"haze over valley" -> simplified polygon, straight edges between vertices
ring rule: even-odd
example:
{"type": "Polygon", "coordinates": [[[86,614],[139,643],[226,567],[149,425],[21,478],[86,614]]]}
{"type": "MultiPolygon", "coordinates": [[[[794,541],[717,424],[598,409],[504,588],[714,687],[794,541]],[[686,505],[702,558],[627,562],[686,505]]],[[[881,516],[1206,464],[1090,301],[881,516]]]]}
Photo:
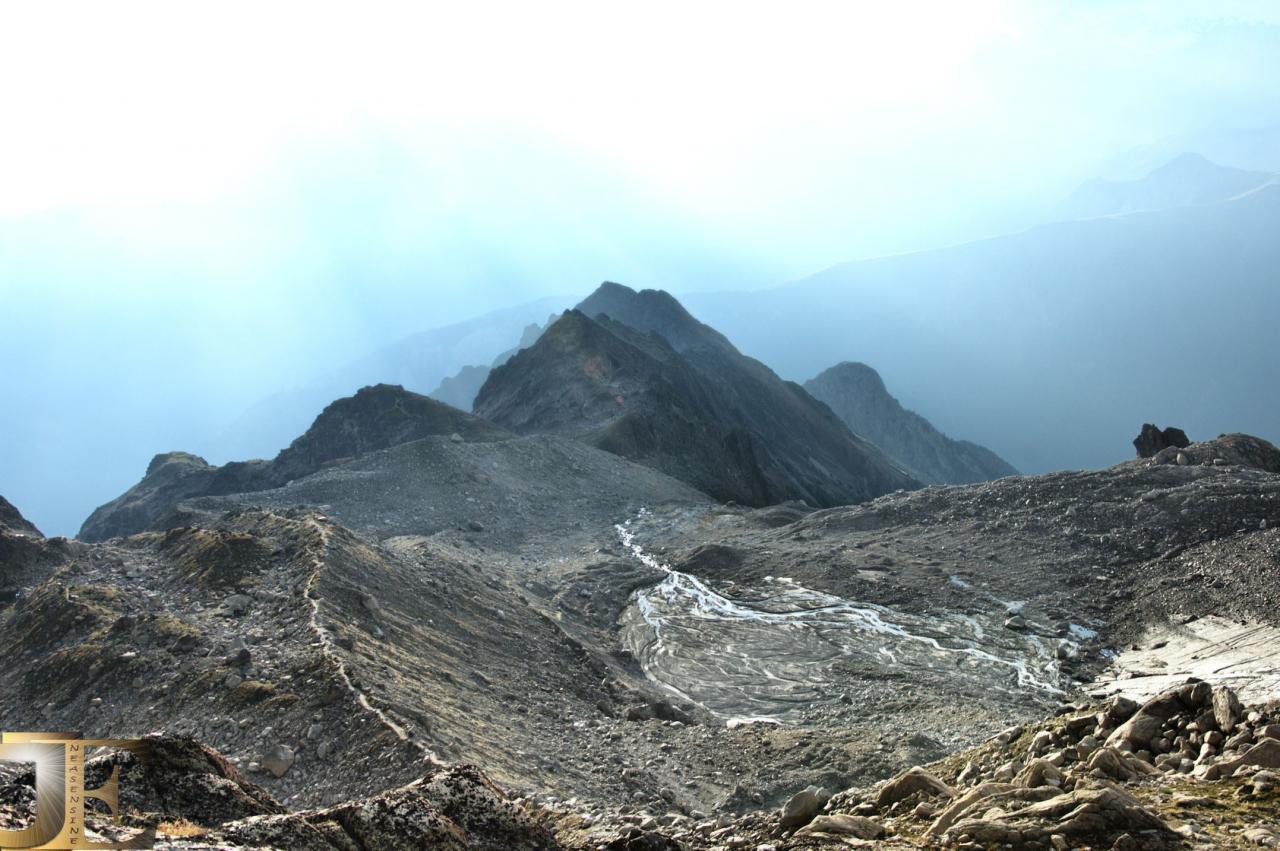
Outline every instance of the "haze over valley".
{"type": "Polygon", "coordinates": [[[67,848],[75,836],[166,849],[541,851],[832,851],[851,848],[1053,851],[1280,847],[1280,163],[1280,14],[1266,3],[912,2],[893,4],[538,4],[185,7],[151,2],[0,10],[0,88],[13,131],[0,137],[0,732],[0,842],[67,848]],[[117,744],[90,748],[82,779],[113,791],[83,813],[50,776],[72,733],[117,744]]]}

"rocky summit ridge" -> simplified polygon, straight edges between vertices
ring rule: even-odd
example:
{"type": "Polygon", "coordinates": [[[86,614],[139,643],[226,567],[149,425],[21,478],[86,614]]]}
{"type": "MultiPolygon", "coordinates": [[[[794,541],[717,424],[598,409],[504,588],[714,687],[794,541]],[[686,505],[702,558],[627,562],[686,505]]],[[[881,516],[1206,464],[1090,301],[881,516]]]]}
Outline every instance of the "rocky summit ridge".
{"type": "Polygon", "coordinates": [[[782,380],[764,365],[739,353],[723,336],[692,318],[670,295],[657,291],[636,292],[608,283],[573,311],[566,312],[538,341],[492,372],[476,399],[475,413],[521,434],[548,433],[568,435],[683,480],[718,499],[760,506],[796,499],[821,507],[856,502],[896,489],[916,487],[919,483],[872,445],[851,432],[830,410],[796,385],[782,380]]]}

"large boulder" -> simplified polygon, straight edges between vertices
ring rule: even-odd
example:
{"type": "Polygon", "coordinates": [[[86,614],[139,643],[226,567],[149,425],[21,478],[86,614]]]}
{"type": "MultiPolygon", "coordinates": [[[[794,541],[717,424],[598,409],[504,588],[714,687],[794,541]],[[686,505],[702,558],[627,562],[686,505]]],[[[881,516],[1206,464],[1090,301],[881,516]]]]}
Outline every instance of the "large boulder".
{"type": "Polygon", "coordinates": [[[780,823],[783,828],[796,828],[808,824],[826,804],[830,797],[823,789],[815,786],[810,786],[790,797],[784,805],[781,812],[780,823]]]}
{"type": "Polygon", "coordinates": [[[1215,721],[1220,731],[1226,735],[1230,735],[1243,715],[1243,707],[1234,691],[1228,686],[1222,685],[1215,688],[1213,692],[1212,702],[1215,721]]]}
{"type": "Polygon", "coordinates": [[[917,794],[922,794],[929,797],[950,799],[955,797],[955,792],[951,787],[920,767],[912,767],[882,786],[876,798],[876,807],[881,810],[917,794]]]}
{"type": "Polygon", "coordinates": [[[1213,689],[1207,682],[1197,681],[1174,687],[1150,699],[1138,709],[1136,713],[1110,735],[1105,744],[1114,747],[1123,743],[1136,750],[1148,748],[1153,740],[1158,738],[1166,722],[1178,714],[1207,707],[1212,703],[1213,689]]]}
{"type": "Polygon", "coordinates": [[[1205,779],[1210,780],[1233,776],[1238,769],[1247,766],[1268,769],[1280,769],[1280,739],[1265,738],[1234,759],[1227,760],[1209,766],[1204,775],[1205,779]]]}
{"type": "Polygon", "coordinates": [[[862,840],[875,840],[884,834],[884,827],[874,820],[863,816],[844,814],[834,814],[832,815],[819,815],[797,833],[804,834],[825,834],[837,836],[850,836],[862,840]]]}

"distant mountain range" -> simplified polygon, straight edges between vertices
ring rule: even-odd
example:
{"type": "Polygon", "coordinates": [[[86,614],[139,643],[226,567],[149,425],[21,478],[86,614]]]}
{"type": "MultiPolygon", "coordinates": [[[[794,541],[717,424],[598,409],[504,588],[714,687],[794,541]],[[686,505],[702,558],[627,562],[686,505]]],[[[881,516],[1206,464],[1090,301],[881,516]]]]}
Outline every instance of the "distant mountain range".
{"type": "Polygon", "coordinates": [[[843,264],[785,286],[750,292],[687,294],[688,307],[787,378],[803,379],[844,360],[874,363],[911,409],[926,410],[939,429],[977,439],[1024,472],[1100,467],[1127,458],[1135,423],[1162,421],[1182,426],[1194,441],[1239,428],[1268,437],[1280,436],[1280,398],[1263,391],[1280,371],[1280,338],[1275,329],[1280,303],[1280,185],[1271,183],[1229,200],[1045,225],[1020,233],[942,249],[843,264]]]}
{"type": "MultiPolygon", "coordinates": [[[[843,264],[785,286],[745,292],[689,293],[681,297],[695,312],[785,377],[801,381],[836,363],[854,360],[876,364],[910,407],[925,411],[945,431],[973,437],[1027,472],[1098,466],[1125,458],[1132,424],[1157,418],[1186,425],[1199,438],[1238,426],[1270,436],[1280,433],[1280,407],[1250,391],[1250,379],[1274,370],[1279,356],[1257,306],[1274,304],[1280,190],[1273,173],[1217,165],[1199,154],[1181,153],[1135,180],[1090,180],[1057,207],[1059,221],[1010,235],[942,249],[843,264]],[[1178,339],[1178,369],[1154,368],[1149,360],[1178,339]],[[1066,384],[1044,399],[1042,387],[1060,376],[1066,384]],[[1201,393],[1177,375],[1195,375],[1201,393]]],[[[552,298],[402,340],[349,367],[261,403],[234,430],[254,434],[253,445],[223,455],[263,454],[303,429],[311,411],[365,383],[393,382],[468,410],[492,368],[532,341],[531,329],[570,302],[552,298]]],[[[589,316],[619,312],[604,288],[581,306],[589,316]]],[[[1260,132],[1209,146],[1229,153],[1241,145],[1259,151],[1260,132]]]]}
{"type": "MultiPolygon", "coordinates": [[[[822,505],[861,499],[906,472],[909,479],[930,482],[1105,465],[1126,457],[1134,424],[1153,420],[1178,424],[1197,440],[1237,427],[1268,436],[1280,435],[1280,401],[1258,391],[1280,371],[1280,350],[1270,318],[1280,314],[1280,187],[1270,173],[1223,167],[1195,154],[1182,154],[1137,180],[1091,180],[1060,206],[1064,220],[1015,234],[943,249],[842,264],[787,286],[755,291],[687,294],[684,302],[731,339],[692,318],[678,302],[607,284],[589,297],[537,357],[548,374],[572,381],[561,395],[583,392],[576,422],[508,374],[488,392],[482,411],[516,431],[573,434],[630,458],[664,455],[658,466],[719,496],[756,504],[793,496],[822,505]],[[797,451],[758,465],[759,437],[775,452],[788,441],[760,411],[795,402],[770,368],[797,381],[854,359],[875,364],[908,407],[928,412],[931,422],[916,423],[876,379],[858,380],[853,396],[817,378],[807,386],[902,470],[890,474],[860,460],[830,478],[879,482],[869,489],[819,486],[825,474],[797,451]],[[577,344],[632,366],[633,396],[604,405],[583,376],[556,360],[571,357],[577,344]],[[659,415],[673,387],[684,400],[716,400],[689,422],[717,423],[692,441],[659,415]],[[731,374],[752,392],[715,386],[722,374],[731,374]],[[941,431],[971,437],[1000,454],[946,438],[941,431]],[[762,387],[769,401],[757,410],[750,397],[762,387]]],[[[219,457],[268,456],[304,429],[314,411],[366,384],[395,383],[467,411],[496,367],[535,343],[567,299],[546,299],[399,340],[346,367],[281,392],[248,412],[214,449],[219,457]]],[[[818,417],[805,409],[796,415],[817,427],[818,417]]]]}
{"type": "Polygon", "coordinates": [[[1097,172],[1106,179],[1129,180],[1142,177],[1185,152],[1194,151],[1212,161],[1241,169],[1273,173],[1280,172],[1280,123],[1250,128],[1217,128],[1174,135],[1124,152],[1100,164],[1097,172]]]}
{"type": "Polygon", "coordinates": [[[1218,165],[1196,153],[1184,153],[1139,179],[1122,181],[1097,179],[1086,182],[1059,206],[1056,218],[1063,220],[1116,215],[1184,206],[1224,202],[1278,181],[1277,174],[1259,171],[1250,171],[1218,165]]]}
{"type": "MultiPolygon", "coordinates": [[[[631,477],[641,489],[687,501],[695,489],[716,499],[760,507],[795,500],[817,508],[848,504],[929,482],[972,482],[1016,472],[987,449],[946,438],[921,417],[901,409],[869,366],[842,364],[809,383],[831,406],[741,353],[719,332],[695,319],[670,294],[607,283],[544,330],[529,325],[517,348],[499,355],[477,395],[474,415],[396,385],[373,385],[328,404],[307,430],[271,460],[236,461],[219,466],[186,451],[162,453],[152,460],[140,482],[91,513],[78,537],[91,542],[187,522],[192,516],[235,506],[309,503],[318,499],[365,526],[391,531],[412,529],[427,516],[445,516],[434,503],[439,488],[459,482],[457,468],[486,470],[464,474],[470,482],[500,478],[513,495],[545,491],[549,457],[573,458],[574,468],[609,477],[610,488],[631,477]],[[669,476],[671,484],[631,473],[592,454],[600,451],[669,476]],[[423,481],[443,473],[449,482],[423,481]],[[386,475],[402,482],[389,487],[386,475]]],[[[489,523],[503,522],[501,509],[489,513],[489,523]]],[[[575,483],[590,493],[604,483],[575,483]]],[[[502,503],[502,487],[491,498],[502,503]]]]}

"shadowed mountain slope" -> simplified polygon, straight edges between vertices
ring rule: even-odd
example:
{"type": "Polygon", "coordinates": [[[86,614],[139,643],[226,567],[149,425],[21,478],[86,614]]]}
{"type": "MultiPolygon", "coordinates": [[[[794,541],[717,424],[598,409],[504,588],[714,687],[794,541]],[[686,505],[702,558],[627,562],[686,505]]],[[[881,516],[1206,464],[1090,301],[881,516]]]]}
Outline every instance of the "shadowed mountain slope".
{"type": "Polygon", "coordinates": [[[653,291],[636,292],[608,283],[582,305],[598,312],[593,320],[583,309],[565,313],[535,344],[492,373],[476,400],[476,413],[517,432],[564,434],[661,470],[718,498],[758,506],[797,498],[819,507],[849,503],[918,484],[870,445],[850,432],[831,411],[795,384],[782,381],[764,365],[741,355],[723,336],[692,318],[669,294],[653,291]]]}
{"type": "Polygon", "coordinates": [[[924,483],[959,484],[983,481],[1018,474],[1016,470],[988,449],[973,443],[951,439],[937,430],[927,419],[903,407],[887,390],[880,376],[873,368],[861,363],[846,362],[830,368],[805,383],[804,387],[811,395],[827,404],[853,431],[869,440],[924,483]]]}

